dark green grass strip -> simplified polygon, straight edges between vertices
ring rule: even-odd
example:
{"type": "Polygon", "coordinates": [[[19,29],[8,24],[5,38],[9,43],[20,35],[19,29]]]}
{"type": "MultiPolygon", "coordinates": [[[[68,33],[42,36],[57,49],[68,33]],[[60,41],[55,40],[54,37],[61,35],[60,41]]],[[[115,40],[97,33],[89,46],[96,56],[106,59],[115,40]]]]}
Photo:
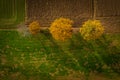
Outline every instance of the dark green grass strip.
{"type": "Polygon", "coordinates": [[[16,25],[25,21],[25,0],[0,0],[0,15],[1,13],[0,18],[0,28],[3,29],[9,29],[7,28],[11,29],[16,28],[16,25]]]}

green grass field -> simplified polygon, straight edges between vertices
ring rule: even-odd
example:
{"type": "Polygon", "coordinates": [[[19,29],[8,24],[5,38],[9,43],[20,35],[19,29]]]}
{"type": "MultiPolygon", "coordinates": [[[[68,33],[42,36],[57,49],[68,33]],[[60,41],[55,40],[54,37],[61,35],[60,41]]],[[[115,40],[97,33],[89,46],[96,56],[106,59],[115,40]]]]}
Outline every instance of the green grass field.
{"type": "Polygon", "coordinates": [[[11,31],[7,30],[1,30],[0,33],[0,80],[118,80],[120,79],[119,74],[120,76],[120,34],[106,34],[99,39],[94,41],[90,41],[88,42],[84,40],[83,40],[79,33],[73,35],[72,39],[69,40],[64,42],[56,41],[54,40],[47,30],[43,31],[39,34],[34,36],[29,34],[24,37],[15,30],[11,31]]]}

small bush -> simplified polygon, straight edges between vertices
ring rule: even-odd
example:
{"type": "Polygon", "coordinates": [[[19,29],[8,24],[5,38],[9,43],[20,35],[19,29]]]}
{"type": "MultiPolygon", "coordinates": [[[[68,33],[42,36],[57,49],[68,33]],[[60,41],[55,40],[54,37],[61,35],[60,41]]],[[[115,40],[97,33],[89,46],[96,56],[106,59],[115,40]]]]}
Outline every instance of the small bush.
{"type": "Polygon", "coordinates": [[[86,40],[92,40],[97,39],[102,35],[104,31],[104,27],[101,25],[100,21],[96,20],[89,20],[87,21],[86,21],[80,29],[81,36],[86,40]]]}
{"type": "Polygon", "coordinates": [[[28,37],[30,34],[28,28],[24,23],[21,23],[17,25],[17,30],[19,34],[23,37],[28,37]]]}
{"type": "Polygon", "coordinates": [[[32,34],[36,34],[40,32],[40,25],[38,21],[33,21],[33,22],[29,24],[29,30],[32,34]]]}
{"type": "Polygon", "coordinates": [[[56,19],[51,25],[49,29],[51,34],[52,34],[53,38],[57,40],[64,41],[70,38],[71,38],[72,34],[72,27],[73,21],[69,19],[63,18],[58,18],[60,19],[56,19]]]}

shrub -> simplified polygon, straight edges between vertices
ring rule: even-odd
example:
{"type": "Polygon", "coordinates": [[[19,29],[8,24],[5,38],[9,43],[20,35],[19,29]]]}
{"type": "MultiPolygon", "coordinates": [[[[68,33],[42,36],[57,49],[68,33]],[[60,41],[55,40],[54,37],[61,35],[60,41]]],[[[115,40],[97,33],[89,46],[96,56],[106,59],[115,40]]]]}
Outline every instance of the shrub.
{"type": "Polygon", "coordinates": [[[103,34],[104,30],[104,28],[101,24],[99,20],[89,20],[85,22],[80,29],[81,36],[86,40],[92,40],[97,39],[103,34]]]}
{"type": "Polygon", "coordinates": [[[40,32],[40,25],[38,21],[33,21],[33,22],[29,24],[29,30],[32,34],[36,34],[40,32]]]}
{"type": "Polygon", "coordinates": [[[60,19],[56,19],[51,25],[49,29],[51,34],[52,34],[53,38],[57,40],[64,41],[70,38],[71,38],[72,34],[72,27],[73,21],[69,19],[63,18],[58,18],[60,19]]]}
{"type": "Polygon", "coordinates": [[[28,28],[24,23],[21,23],[17,25],[17,30],[19,34],[23,37],[28,37],[30,34],[28,28]]]}

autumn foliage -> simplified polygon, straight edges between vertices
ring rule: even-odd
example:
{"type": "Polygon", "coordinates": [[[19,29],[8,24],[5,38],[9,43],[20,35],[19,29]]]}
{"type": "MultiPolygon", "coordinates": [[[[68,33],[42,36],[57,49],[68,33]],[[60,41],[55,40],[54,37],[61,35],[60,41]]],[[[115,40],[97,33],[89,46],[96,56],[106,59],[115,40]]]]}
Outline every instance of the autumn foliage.
{"type": "Polygon", "coordinates": [[[29,30],[31,34],[36,34],[40,32],[40,25],[38,21],[33,21],[33,22],[29,24],[29,30]]]}
{"type": "Polygon", "coordinates": [[[81,36],[86,40],[94,40],[99,38],[104,32],[104,28],[100,22],[99,20],[89,20],[85,22],[80,29],[81,36]]]}
{"type": "Polygon", "coordinates": [[[56,19],[51,25],[49,29],[51,34],[52,34],[53,38],[57,40],[64,41],[70,38],[71,38],[72,34],[72,27],[73,21],[69,19],[63,18],[58,18],[60,19],[56,19]]]}

